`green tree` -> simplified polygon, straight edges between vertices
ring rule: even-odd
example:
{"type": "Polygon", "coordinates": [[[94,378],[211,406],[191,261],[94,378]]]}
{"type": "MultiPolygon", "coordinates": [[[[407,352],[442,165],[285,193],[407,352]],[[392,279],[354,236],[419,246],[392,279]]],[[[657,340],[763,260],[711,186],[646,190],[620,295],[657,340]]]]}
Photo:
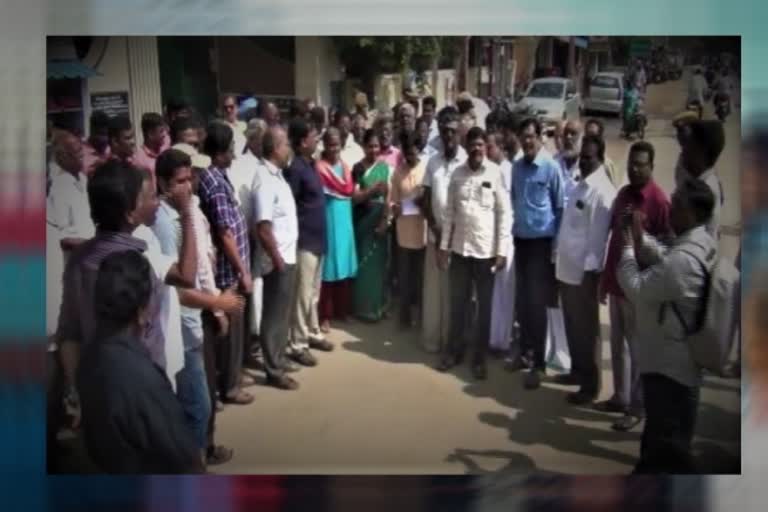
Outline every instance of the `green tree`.
{"type": "Polygon", "coordinates": [[[373,82],[377,74],[386,73],[399,73],[404,74],[413,69],[422,80],[429,69],[435,71],[442,64],[453,61],[459,50],[460,38],[445,36],[338,36],[333,39],[340,60],[345,67],[347,76],[360,79],[363,85],[363,90],[372,98],[373,82]]]}

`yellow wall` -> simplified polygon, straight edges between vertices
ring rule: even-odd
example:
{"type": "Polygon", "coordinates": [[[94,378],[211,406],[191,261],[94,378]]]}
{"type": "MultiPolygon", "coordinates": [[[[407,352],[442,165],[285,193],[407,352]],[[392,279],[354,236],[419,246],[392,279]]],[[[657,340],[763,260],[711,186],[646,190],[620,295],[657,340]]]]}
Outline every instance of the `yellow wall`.
{"type": "Polygon", "coordinates": [[[330,82],[340,80],[344,78],[332,41],[329,37],[315,36],[300,36],[295,38],[295,53],[296,57],[294,70],[295,76],[295,95],[300,98],[312,98],[318,105],[328,107],[331,102],[331,91],[330,82]]]}

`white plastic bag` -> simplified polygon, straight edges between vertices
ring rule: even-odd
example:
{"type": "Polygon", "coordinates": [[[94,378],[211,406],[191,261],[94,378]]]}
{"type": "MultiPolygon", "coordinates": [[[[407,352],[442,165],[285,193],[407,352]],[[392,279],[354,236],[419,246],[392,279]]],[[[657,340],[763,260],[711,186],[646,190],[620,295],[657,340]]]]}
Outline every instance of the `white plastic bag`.
{"type": "Polygon", "coordinates": [[[571,359],[568,346],[564,324],[564,319],[562,309],[558,308],[547,308],[547,317],[548,325],[545,354],[545,358],[548,368],[562,372],[569,372],[571,367],[571,359]]]}

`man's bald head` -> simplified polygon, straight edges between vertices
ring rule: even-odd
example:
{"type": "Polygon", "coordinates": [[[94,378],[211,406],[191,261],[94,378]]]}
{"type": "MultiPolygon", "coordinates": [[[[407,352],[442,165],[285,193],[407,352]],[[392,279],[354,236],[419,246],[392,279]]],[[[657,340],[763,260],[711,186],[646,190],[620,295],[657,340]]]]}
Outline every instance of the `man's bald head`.
{"type": "Polygon", "coordinates": [[[407,132],[411,132],[415,130],[416,116],[416,111],[413,105],[409,102],[405,102],[401,104],[398,110],[398,119],[400,127],[407,132]]]}
{"type": "Polygon", "coordinates": [[[263,157],[271,162],[281,169],[287,166],[291,156],[290,146],[288,140],[286,131],[280,125],[276,125],[268,128],[264,134],[262,141],[262,145],[263,157]]]}
{"type": "Polygon", "coordinates": [[[80,139],[69,131],[61,131],[57,132],[53,140],[53,153],[56,163],[64,170],[71,173],[76,174],[82,171],[83,159],[82,143],[80,139]]]}

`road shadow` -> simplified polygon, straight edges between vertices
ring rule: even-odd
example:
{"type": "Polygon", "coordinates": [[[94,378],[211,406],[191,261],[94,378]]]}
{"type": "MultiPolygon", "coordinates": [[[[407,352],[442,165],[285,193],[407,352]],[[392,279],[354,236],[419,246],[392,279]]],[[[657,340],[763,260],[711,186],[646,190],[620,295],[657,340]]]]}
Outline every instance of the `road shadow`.
{"type": "Polygon", "coordinates": [[[447,462],[462,463],[465,467],[467,474],[478,475],[487,475],[501,473],[529,473],[538,471],[534,460],[523,453],[496,449],[484,450],[476,450],[461,448],[457,448],[454,452],[448,455],[445,460],[447,462]],[[472,458],[490,458],[503,460],[507,463],[503,468],[493,471],[484,469],[472,458]]]}
{"type": "Polygon", "coordinates": [[[729,392],[734,392],[740,395],[741,379],[720,379],[709,377],[705,377],[702,382],[702,391],[706,389],[707,390],[729,392]]]}

